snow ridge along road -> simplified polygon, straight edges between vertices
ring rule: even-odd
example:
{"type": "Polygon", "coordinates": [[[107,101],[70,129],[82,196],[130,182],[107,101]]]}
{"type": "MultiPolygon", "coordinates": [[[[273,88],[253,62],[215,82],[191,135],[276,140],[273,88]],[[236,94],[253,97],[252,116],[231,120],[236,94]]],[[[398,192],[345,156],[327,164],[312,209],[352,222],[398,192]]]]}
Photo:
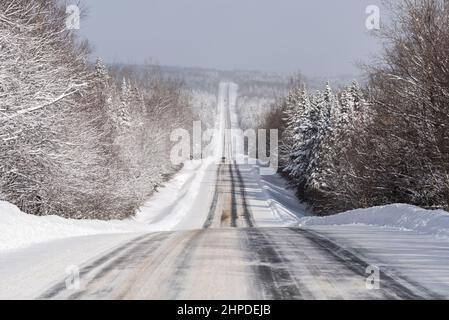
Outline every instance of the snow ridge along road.
{"type": "MultiPolygon", "coordinates": [[[[252,166],[234,163],[232,155],[233,147],[230,139],[225,139],[224,128],[236,127],[235,114],[236,85],[225,83],[220,86],[219,102],[220,152],[221,163],[209,166],[206,178],[214,177],[213,191],[203,202],[204,212],[192,210],[185,219],[202,222],[197,228],[176,227],[177,231],[74,238],[68,241],[53,242],[44,247],[37,247],[4,257],[0,257],[2,264],[12,266],[2,273],[3,285],[0,289],[0,298],[77,299],[352,299],[432,299],[445,297],[420,283],[414,282],[395,269],[381,270],[379,290],[370,290],[367,286],[367,269],[370,264],[362,251],[342,246],[322,233],[307,229],[296,228],[286,225],[285,221],[291,221],[291,214],[285,219],[279,218],[279,211],[273,205],[252,166]],[[63,273],[68,263],[81,266],[75,276],[79,281],[79,286],[68,286],[68,275],[63,273]],[[33,275],[32,263],[36,264],[37,271],[33,275]],[[84,251],[82,259],[77,250],[84,251]]],[[[207,179],[208,186],[213,185],[207,179]]]]}

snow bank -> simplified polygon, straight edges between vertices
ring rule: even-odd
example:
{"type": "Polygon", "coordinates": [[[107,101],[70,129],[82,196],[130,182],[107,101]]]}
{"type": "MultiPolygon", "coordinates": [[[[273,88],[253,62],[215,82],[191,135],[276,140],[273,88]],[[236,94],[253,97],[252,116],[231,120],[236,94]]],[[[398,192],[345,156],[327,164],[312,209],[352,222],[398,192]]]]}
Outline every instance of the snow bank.
{"type": "Polygon", "coordinates": [[[449,213],[442,210],[427,210],[414,206],[403,204],[395,204],[385,206],[353,210],[333,216],[325,217],[304,217],[299,220],[299,227],[334,225],[361,225],[385,227],[395,228],[403,230],[414,231],[425,234],[433,235],[441,237],[449,238],[449,213]]]}
{"type": "Polygon", "coordinates": [[[56,216],[50,216],[40,217],[24,213],[15,206],[5,201],[0,201],[0,251],[22,248],[37,243],[70,237],[116,233],[142,232],[146,230],[144,226],[130,220],[121,221],[77,220],[71,220],[56,216]]]}
{"type": "MultiPolygon", "coordinates": [[[[212,199],[214,190],[209,183],[203,183],[207,180],[214,181],[215,177],[207,177],[211,172],[211,166],[216,160],[211,157],[200,161],[190,161],[186,163],[182,171],[171,180],[142,207],[138,211],[134,221],[147,225],[151,231],[163,231],[180,230],[184,229],[183,222],[190,213],[198,215],[203,211],[198,206],[198,201],[204,205],[204,201],[208,202],[208,198],[212,199]]],[[[204,220],[196,227],[201,228],[204,220]]]]}
{"type": "MultiPolygon", "coordinates": [[[[266,201],[269,205],[273,214],[286,226],[294,226],[298,223],[298,219],[311,214],[310,210],[306,204],[301,202],[295,194],[294,190],[289,187],[286,179],[279,174],[269,175],[260,175],[260,169],[258,164],[254,164],[252,168],[253,181],[257,182],[264,195],[266,201]]],[[[257,162],[255,159],[252,160],[257,162]]]]}
{"type": "Polygon", "coordinates": [[[105,234],[115,234],[149,232],[167,231],[174,227],[188,212],[197,193],[191,192],[197,189],[211,160],[205,161],[188,161],[180,171],[156,193],[151,197],[146,205],[138,211],[136,216],[128,219],[107,221],[93,220],[78,220],[68,219],[57,216],[48,216],[40,217],[24,213],[17,207],[5,201],[0,201],[0,253],[7,250],[20,249],[35,244],[64,238],[105,234]]]}

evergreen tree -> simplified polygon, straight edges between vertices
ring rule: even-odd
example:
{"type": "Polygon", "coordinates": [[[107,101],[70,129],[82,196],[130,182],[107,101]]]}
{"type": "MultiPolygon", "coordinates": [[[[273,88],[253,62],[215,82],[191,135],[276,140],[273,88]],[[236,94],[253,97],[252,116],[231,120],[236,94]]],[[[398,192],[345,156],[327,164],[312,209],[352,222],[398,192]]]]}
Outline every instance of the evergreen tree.
{"type": "Polygon", "coordinates": [[[310,103],[309,96],[307,91],[304,87],[301,91],[295,89],[295,105],[294,114],[292,114],[290,123],[289,124],[289,128],[291,137],[289,143],[289,147],[288,160],[286,165],[284,169],[284,172],[289,175],[292,179],[296,180],[300,177],[299,172],[297,167],[300,160],[297,159],[300,153],[300,150],[304,141],[304,134],[302,131],[301,126],[305,119],[304,119],[310,111],[310,103]]]}
{"type": "Polygon", "coordinates": [[[280,162],[283,167],[286,174],[289,174],[290,170],[290,155],[295,142],[295,132],[298,121],[299,121],[301,112],[302,96],[304,90],[300,90],[297,86],[291,90],[283,102],[282,111],[282,122],[283,126],[281,136],[281,144],[280,149],[281,157],[280,162]]]}
{"type": "Polygon", "coordinates": [[[320,117],[320,101],[318,101],[317,96],[321,96],[320,92],[319,94],[311,99],[305,94],[302,116],[297,120],[295,131],[295,144],[290,156],[291,167],[290,176],[293,180],[293,183],[298,189],[299,194],[304,195],[309,179],[312,159],[314,150],[316,147],[319,129],[320,117]]]}
{"type": "Polygon", "coordinates": [[[131,120],[130,110],[132,103],[132,94],[130,85],[128,85],[126,78],[123,78],[121,87],[120,96],[120,103],[116,112],[115,119],[119,129],[124,130],[128,129],[131,125],[132,119],[131,120]]]}
{"type": "Polygon", "coordinates": [[[329,139],[331,137],[333,129],[332,127],[331,116],[335,111],[335,98],[329,84],[327,84],[324,93],[317,92],[314,101],[315,107],[318,111],[318,115],[316,123],[316,133],[311,146],[311,151],[310,162],[306,172],[307,181],[306,184],[307,193],[313,193],[320,192],[327,187],[326,181],[322,178],[327,169],[328,170],[330,163],[328,155],[330,146],[329,139]]]}

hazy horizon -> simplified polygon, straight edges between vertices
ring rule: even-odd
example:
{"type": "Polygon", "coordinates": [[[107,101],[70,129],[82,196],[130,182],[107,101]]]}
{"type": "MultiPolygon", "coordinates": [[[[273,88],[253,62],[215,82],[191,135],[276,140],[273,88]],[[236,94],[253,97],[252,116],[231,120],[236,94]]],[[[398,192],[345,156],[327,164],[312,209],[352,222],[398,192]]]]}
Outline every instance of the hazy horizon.
{"type": "Polygon", "coordinates": [[[93,57],[99,56],[106,62],[141,64],[150,57],[153,62],[166,66],[187,67],[222,70],[247,70],[288,74],[299,71],[308,76],[329,77],[358,74],[359,70],[354,64],[360,61],[367,61],[379,48],[377,41],[365,27],[366,14],[365,10],[368,5],[376,4],[380,6],[379,1],[365,0],[348,0],[343,3],[337,3],[326,0],[307,1],[291,0],[246,0],[242,1],[206,0],[181,1],[177,0],[131,0],[124,2],[112,2],[105,0],[91,0],[83,2],[88,10],[88,15],[81,23],[80,35],[88,39],[94,49],[93,57]]]}

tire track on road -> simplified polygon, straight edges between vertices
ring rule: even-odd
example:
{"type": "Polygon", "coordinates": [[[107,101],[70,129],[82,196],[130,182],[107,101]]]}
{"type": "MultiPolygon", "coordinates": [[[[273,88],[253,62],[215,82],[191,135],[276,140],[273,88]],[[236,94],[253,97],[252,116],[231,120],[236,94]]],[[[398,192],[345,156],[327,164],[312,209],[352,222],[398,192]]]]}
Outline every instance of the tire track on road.
{"type": "Polygon", "coordinates": [[[240,196],[242,201],[243,211],[244,218],[246,223],[247,227],[252,228],[254,227],[255,223],[254,224],[254,219],[249,209],[246,197],[246,193],[244,181],[241,174],[239,169],[236,163],[234,163],[235,172],[237,173],[237,177],[239,182],[240,196]]]}
{"type": "Polygon", "coordinates": [[[289,300],[302,299],[306,297],[313,297],[308,289],[295,280],[289,270],[287,261],[273,244],[273,242],[263,229],[255,228],[249,228],[241,230],[246,238],[247,253],[251,255],[249,259],[253,261],[252,268],[256,276],[256,285],[263,293],[264,299],[270,299],[279,300],[284,299],[289,300]]]}
{"type": "Polygon", "coordinates": [[[90,280],[83,284],[82,289],[71,294],[68,298],[70,300],[76,300],[88,297],[96,297],[94,298],[109,296],[114,289],[113,281],[112,280],[120,276],[120,271],[127,269],[132,269],[138,266],[144,258],[151,254],[161,243],[169,235],[165,233],[154,233],[146,236],[145,238],[130,249],[119,255],[114,259],[102,265],[94,266],[91,275],[85,274],[81,279],[85,278],[90,280]]]}
{"type": "MultiPolygon", "coordinates": [[[[111,260],[115,258],[115,257],[128,249],[132,248],[134,245],[138,245],[139,242],[149,236],[147,235],[143,235],[129,241],[113,250],[90,263],[84,267],[80,271],[80,277],[83,277],[99,266],[106,263],[111,260]]],[[[63,280],[54,285],[45,291],[42,295],[37,298],[38,300],[47,299],[51,299],[55,297],[59,294],[67,289],[67,285],[65,280],[63,280]]]]}
{"type": "MultiPolygon", "coordinates": [[[[365,261],[360,257],[325,237],[313,231],[304,229],[290,228],[294,232],[302,234],[315,244],[318,249],[321,250],[355,273],[363,277],[367,277],[366,269],[371,265],[365,261]]],[[[418,300],[433,299],[442,299],[444,298],[432,292],[426,288],[418,284],[411,281],[402,275],[387,273],[380,270],[381,274],[381,288],[385,290],[385,294],[388,299],[418,300]]]]}
{"type": "Polygon", "coordinates": [[[223,165],[219,164],[216,173],[216,178],[214,195],[212,201],[207,218],[203,225],[203,229],[207,229],[211,227],[214,219],[217,213],[219,197],[220,193],[218,184],[221,179],[221,174],[222,166],[223,165]]]}
{"type": "Polygon", "coordinates": [[[126,278],[126,284],[115,297],[115,299],[139,298],[150,299],[163,297],[165,299],[177,299],[183,287],[184,280],[191,264],[192,258],[199,243],[207,230],[197,230],[195,231],[187,231],[180,234],[173,234],[154,250],[150,250],[152,254],[148,254],[140,260],[139,267],[134,270],[131,275],[126,278]],[[155,287],[159,288],[157,292],[153,290],[146,289],[155,287]]]}
{"type": "Polygon", "coordinates": [[[237,199],[235,189],[235,182],[233,172],[232,165],[228,165],[228,170],[230,179],[231,187],[231,222],[230,227],[235,228],[237,227],[238,212],[237,203],[237,199]]]}

